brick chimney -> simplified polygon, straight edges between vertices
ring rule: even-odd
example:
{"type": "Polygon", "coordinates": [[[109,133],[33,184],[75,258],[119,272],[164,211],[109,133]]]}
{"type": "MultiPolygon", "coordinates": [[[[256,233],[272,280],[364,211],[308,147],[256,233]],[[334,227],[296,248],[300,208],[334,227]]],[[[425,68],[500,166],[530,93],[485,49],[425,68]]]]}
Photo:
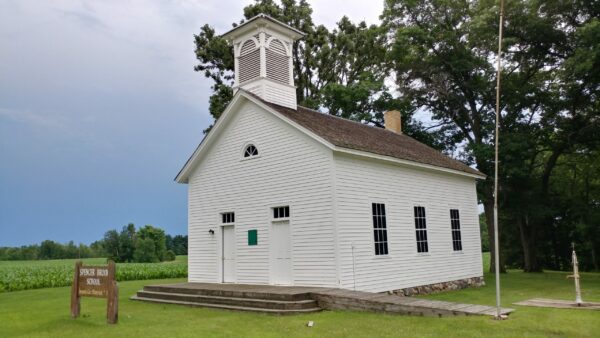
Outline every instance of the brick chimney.
{"type": "Polygon", "coordinates": [[[386,111],[384,114],[384,125],[386,130],[389,130],[398,134],[402,134],[401,125],[401,113],[397,110],[392,110],[390,111],[386,111]]]}

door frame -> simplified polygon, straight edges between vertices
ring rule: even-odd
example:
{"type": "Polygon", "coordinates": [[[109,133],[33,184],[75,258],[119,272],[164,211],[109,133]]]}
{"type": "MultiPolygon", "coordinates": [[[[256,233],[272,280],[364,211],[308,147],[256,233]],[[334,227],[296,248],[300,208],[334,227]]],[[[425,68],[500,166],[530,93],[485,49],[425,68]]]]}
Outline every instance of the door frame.
{"type": "MultiPolygon", "coordinates": [[[[285,220],[279,221],[275,220],[271,217],[269,218],[270,222],[269,229],[270,233],[269,240],[269,285],[287,285],[291,286],[295,285],[294,273],[293,244],[292,226],[291,217],[285,220]],[[275,262],[273,249],[274,249],[272,244],[274,239],[273,236],[273,228],[278,225],[283,223],[287,223],[288,229],[288,242],[290,246],[290,251],[289,249],[290,257],[290,277],[289,275],[290,282],[286,284],[276,284],[274,276],[274,262],[275,262]]],[[[268,210],[272,213],[272,207],[268,210]]]]}
{"type": "Polygon", "coordinates": [[[231,227],[233,231],[233,249],[235,260],[235,264],[237,264],[237,256],[236,239],[235,224],[223,224],[219,226],[221,234],[220,237],[220,255],[219,253],[220,261],[220,276],[219,283],[235,283],[237,280],[237,266],[234,267],[234,276],[233,281],[229,282],[225,282],[225,227],[231,227]]]}

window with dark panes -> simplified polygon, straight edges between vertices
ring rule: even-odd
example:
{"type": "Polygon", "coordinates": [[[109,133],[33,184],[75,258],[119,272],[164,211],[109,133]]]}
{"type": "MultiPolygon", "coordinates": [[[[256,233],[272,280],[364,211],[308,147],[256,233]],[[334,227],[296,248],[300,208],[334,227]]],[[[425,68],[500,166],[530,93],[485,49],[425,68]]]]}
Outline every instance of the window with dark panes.
{"type": "Polygon", "coordinates": [[[245,158],[256,156],[258,155],[258,151],[256,147],[255,146],[251,144],[252,145],[249,145],[245,148],[244,155],[245,158]]]}
{"type": "Polygon", "coordinates": [[[453,250],[456,251],[462,251],[462,243],[461,236],[460,223],[459,210],[457,209],[450,209],[450,216],[451,224],[452,238],[453,250]]]}
{"type": "Polygon", "coordinates": [[[426,220],[425,207],[421,206],[414,206],[414,214],[416,235],[417,251],[420,253],[424,253],[428,252],[427,230],[426,225],[426,220]]]}
{"type": "Polygon", "coordinates": [[[290,217],[290,213],[289,206],[280,206],[282,207],[277,207],[273,208],[273,218],[276,219],[288,218],[290,217]]]}
{"type": "Polygon", "coordinates": [[[232,212],[228,212],[226,213],[222,213],[222,223],[225,224],[234,223],[235,221],[234,217],[234,213],[232,212]]]}
{"type": "Polygon", "coordinates": [[[375,255],[387,255],[388,253],[387,226],[386,219],[385,204],[379,203],[372,203],[373,231],[374,235],[375,255]]]}

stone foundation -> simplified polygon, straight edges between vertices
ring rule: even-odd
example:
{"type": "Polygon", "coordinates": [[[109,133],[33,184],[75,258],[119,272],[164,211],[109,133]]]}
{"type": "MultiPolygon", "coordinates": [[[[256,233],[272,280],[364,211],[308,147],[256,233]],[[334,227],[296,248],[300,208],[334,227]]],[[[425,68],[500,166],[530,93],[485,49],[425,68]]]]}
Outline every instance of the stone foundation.
{"type": "Polygon", "coordinates": [[[444,291],[456,290],[463,289],[469,287],[477,287],[484,286],[485,282],[483,277],[474,277],[470,278],[452,281],[438,283],[407,288],[395,290],[391,291],[391,293],[401,296],[411,296],[423,294],[429,294],[436,293],[444,291]]]}

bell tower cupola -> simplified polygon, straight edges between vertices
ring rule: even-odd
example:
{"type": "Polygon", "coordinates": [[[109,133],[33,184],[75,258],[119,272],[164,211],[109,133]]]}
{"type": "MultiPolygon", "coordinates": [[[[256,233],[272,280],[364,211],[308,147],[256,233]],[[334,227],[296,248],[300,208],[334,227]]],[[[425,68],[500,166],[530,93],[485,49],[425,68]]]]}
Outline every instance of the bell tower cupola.
{"type": "Polygon", "coordinates": [[[256,95],[266,101],[294,109],[297,109],[296,88],[294,84],[292,50],[293,42],[303,37],[304,33],[265,14],[259,14],[221,36],[233,44],[235,63],[234,68],[235,74],[234,93],[240,88],[256,95]]]}

